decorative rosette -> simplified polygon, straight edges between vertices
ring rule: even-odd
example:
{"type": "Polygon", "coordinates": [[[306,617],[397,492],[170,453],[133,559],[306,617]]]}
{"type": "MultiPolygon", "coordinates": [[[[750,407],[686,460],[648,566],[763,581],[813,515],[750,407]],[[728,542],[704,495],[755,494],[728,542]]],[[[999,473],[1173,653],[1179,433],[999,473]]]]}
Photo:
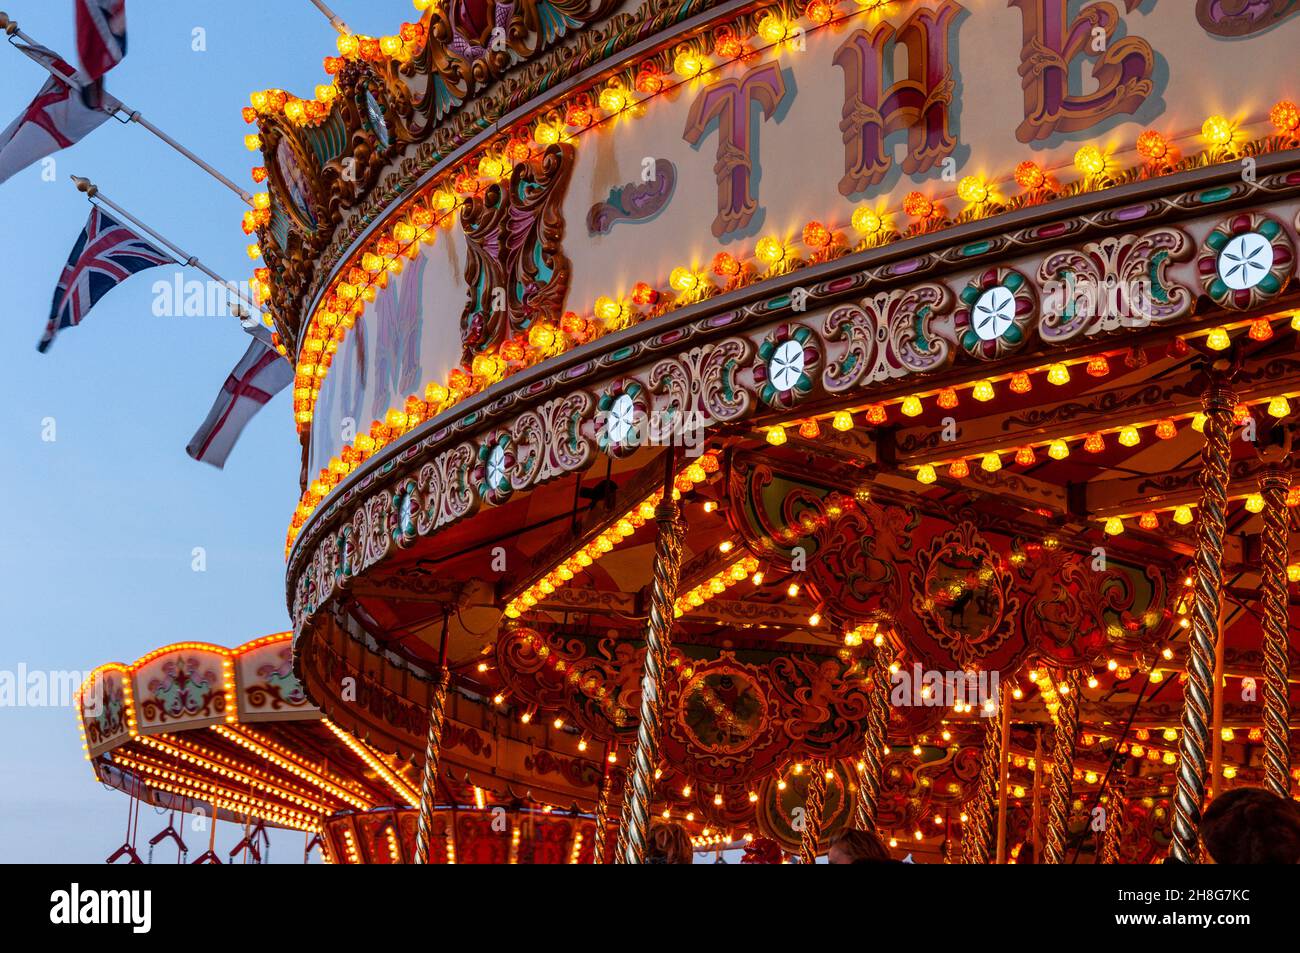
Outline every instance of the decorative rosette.
{"type": "Polygon", "coordinates": [[[960,306],[953,315],[959,343],[966,352],[976,359],[990,361],[999,359],[1020,347],[1028,336],[1028,329],[1036,310],[1036,302],[1032,284],[1020,273],[1012,269],[990,268],[970,282],[960,293],[960,306]]]}
{"type": "Polygon", "coordinates": [[[490,434],[478,450],[476,463],[471,474],[471,479],[476,486],[481,498],[494,505],[504,503],[514,490],[509,476],[516,463],[513,441],[509,434],[500,431],[490,434]]]}
{"type": "Polygon", "coordinates": [[[1251,309],[1280,294],[1287,286],[1294,268],[1295,254],[1294,247],[1280,222],[1262,213],[1242,213],[1217,225],[1204,242],[1197,264],[1205,292],[1217,305],[1238,310],[1251,309]]]}
{"type": "Polygon", "coordinates": [[[758,351],[758,360],[754,366],[754,375],[761,399],[770,406],[780,409],[788,409],[811,392],[813,381],[810,375],[820,364],[821,352],[813,331],[806,326],[783,324],[764,340],[758,351]]]}
{"type": "Polygon", "coordinates": [[[649,406],[644,387],[637,381],[629,379],[618,379],[610,384],[597,400],[597,443],[601,450],[615,457],[629,456],[648,441],[647,428],[649,424],[649,406]]]}

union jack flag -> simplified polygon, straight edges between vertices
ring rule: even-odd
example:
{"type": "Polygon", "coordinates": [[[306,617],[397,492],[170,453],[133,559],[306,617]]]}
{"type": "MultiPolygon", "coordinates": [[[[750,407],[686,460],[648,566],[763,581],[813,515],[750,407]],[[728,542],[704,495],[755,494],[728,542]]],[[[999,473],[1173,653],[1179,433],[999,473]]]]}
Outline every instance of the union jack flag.
{"type": "Polygon", "coordinates": [[[124,58],[127,50],[125,0],[75,0],[76,25],[78,53],[88,80],[98,80],[124,58]]]}
{"type": "Polygon", "coordinates": [[[55,290],[49,321],[38,346],[40,353],[46,351],[60,330],[77,326],[100,299],[129,276],[151,267],[177,263],[173,257],[160,250],[95,206],[69,257],[55,290]]]}

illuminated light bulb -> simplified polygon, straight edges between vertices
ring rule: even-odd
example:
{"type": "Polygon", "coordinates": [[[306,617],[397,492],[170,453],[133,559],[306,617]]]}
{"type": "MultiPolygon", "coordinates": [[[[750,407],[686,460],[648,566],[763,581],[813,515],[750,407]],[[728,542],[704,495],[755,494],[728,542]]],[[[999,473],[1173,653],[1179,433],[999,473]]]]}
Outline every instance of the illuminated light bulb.
{"type": "Polygon", "coordinates": [[[916,470],[916,478],[919,483],[928,485],[933,483],[937,480],[937,475],[933,466],[929,464],[924,464],[916,470]]]}
{"type": "Polygon", "coordinates": [[[1222,146],[1229,144],[1232,140],[1234,135],[1234,126],[1231,121],[1220,115],[1212,115],[1206,119],[1202,126],[1201,135],[1204,140],[1211,145],[1222,146]]]}
{"type": "Polygon", "coordinates": [[[1206,344],[1210,349],[1218,351],[1227,349],[1231,343],[1229,332],[1220,325],[1211,330],[1206,338],[1206,344]]]}
{"type": "Polygon", "coordinates": [[[548,123],[540,123],[533,132],[534,141],[540,145],[545,147],[558,143],[560,136],[560,129],[555,125],[548,123]]]}
{"type": "Polygon", "coordinates": [[[759,240],[755,247],[755,254],[757,258],[770,266],[779,263],[785,256],[785,247],[779,238],[768,236],[759,240]]]}
{"type": "Polygon", "coordinates": [[[774,14],[768,14],[760,20],[757,29],[759,36],[766,42],[770,44],[777,43],[785,39],[789,31],[789,26],[781,17],[774,14]]]}
{"type": "Polygon", "coordinates": [[[1108,535],[1118,535],[1124,533],[1124,527],[1123,520],[1118,517],[1110,517],[1105,521],[1104,532],[1108,535]]]}
{"type": "Polygon", "coordinates": [[[262,141],[260,136],[256,134],[249,134],[244,137],[244,141],[246,148],[250,151],[257,151],[261,149],[262,141]]]}
{"type": "Polygon", "coordinates": [[[1169,153],[1169,147],[1164,135],[1154,130],[1148,130],[1139,135],[1136,144],[1136,149],[1141,156],[1150,161],[1156,161],[1166,158],[1169,153]]]}
{"type": "Polygon", "coordinates": [[[1267,406],[1267,413],[1274,418],[1282,418],[1287,416],[1290,412],[1290,408],[1288,400],[1282,396],[1271,398],[1267,406]]]}
{"type": "Polygon", "coordinates": [[[761,586],[766,575],[761,571],[757,571],[751,577],[751,582],[756,586],[761,586]]]}
{"type": "Polygon", "coordinates": [[[1193,518],[1192,509],[1189,505],[1178,505],[1174,510],[1172,518],[1176,524],[1186,525],[1192,522],[1193,518]]]}
{"type": "Polygon", "coordinates": [[[914,191],[907,194],[903,201],[903,211],[908,215],[920,219],[928,218],[935,212],[934,204],[922,193],[918,191],[914,191]]]}
{"type": "Polygon", "coordinates": [[[913,417],[920,415],[923,411],[923,407],[920,398],[915,395],[910,395],[902,401],[900,408],[900,412],[906,416],[913,417]]]}
{"type": "Polygon", "coordinates": [[[818,421],[814,418],[810,418],[800,423],[799,428],[800,436],[806,439],[814,439],[820,436],[820,427],[818,421]]]}
{"type": "Polygon", "coordinates": [[[833,416],[832,423],[833,430],[841,431],[847,431],[852,429],[853,425],[853,421],[852,414],[847,411],[839,411],[833,416]]]}
{"type": "Polygon", "coordinates": [[[1105,156],[1097,146],[1089,144],[1083,146],[1075,152],[1074,164],[1077,169],[1086,176],[1098,175],[1105,171],[1106,165],[1105,156]]]}
{"type": "Polygon", "coordinates": [[[803,243],[810,248],[817,250],[823,250],[831,244],[832,236],[829,230],[819,222],[813,221],[806,224],[802,232],[803,243]]]}
{"type": "Polygon", "coordinates": [[[949,476],[955,479],[963,479],[969,475],[969,465],[965,459],[959,459],[952,462],[949,468],[949,476]]]}
{"type": "Polygon", "coordinates": [[[808,617],[808,624],[815,627],[819,625],[821,621],[821,617],[820,613],[815,612],[808,617]]]}
{"type": "Polygon", "coordinates": [[[249,258],[255,260],[261,257],[261,250],[259,244],[254,243],[247,246],[246,252],[249,258]]]}
{"type": "Polygon", "coordinates": [[[1021,371],[1013,374],[1010,381],[1010,389],[1013,393],[1020,394],[1027,393],[1031,390],[1032,386],[1031,378],[1027,372],[1021,371]]]}
{"type": "Polygon", "coordinates": [[[1069,456],[1069,447],[1067,442],[1063,439],[1055,439],[1049,445],[1048,452],[1048,456],[1055,460],[1063,460],[1069,456]]]}
{"type": "Polygon", "coordinates": [[[1154,530],[1158,528],[1159,524],[1158,516],[1154,511],[1149,511],[1141,514],[1139,518],[1139,525],[1141,529],[1148,530],[1154,530]]]}
{"type": "Polygon", "coordinates": [[[1095,355],[1088,360],[1086,367],[1086,371],[1090,376],[1101,377],[1108,375],[1110,370],[1107,358],[1103,355],[1095,355]]]}
{"type": "Polygon", "coordinates": [[[359,48],[359,43],[358,39],[355,35],[347,34],[342,34],[337,38],[336,45],[337,49],[341,56],[346,57],[350,57],[355,56],[359,48]]]}
{"type": "Polygon", "coordinates": [[[1014,179],[1020,187],[1029,190],[1039,189],[1046,184],[1046,176],[1042,168],[1032,161],[1025,160],[1018,164],[1014,171],[1014,179]]]}
{"type": "Polygon", "coordinates": [[[611,86],[602,90],[598,98],[598,104],[605,111],[611,113],[617,113],[626,108],[629,103],[628,93],[620,86],[611,86]]]}
{"type": "Polygon", "coordinates": [[[674,60],[674,72],[685,79],[692,79],[699,75],[704,69],[704,62],[703,58],[693,53],[685,51],[676,56],[674,60]]]}
{"type": "Polygon", "coordinates": [[[775,446],[781,446],[787,442],[787,437],[783,427],[777,426],[769,428],[766,432],[766,439],[769,444],[775,446]]]}
{"type": "Polygon", "coordinates": [[[879,425],[884,424],[887,420],[887,411],[884,404],[872,404],[867,406],[865,413],[868,423],[875,425],[879,425]]]}
{"type": "Polygon", "coordinates": [[[919,757],[923,754],[923,748],[919,745],[914,745],[912,751],[913,755],[919,757]]]}
{"type": "Polygon", "coordinates": [[[1300,564],[1293,564],[1295,563],[1287,565],[1286,569],[1288,581],[1293,583],[1300,582],[1300,564]]]}
{"type": "Polygon", "coordinates": [[[800,591],[800,585],[796,582],[792,582],[787,588],[787,596],[791,598],[797,597],[800,591]]]}
{"type": "Polygon", "coordinates": [[[952,387],[945,387],[940,390],[936,400],[937,406],[943,409],[952,409],[958,406],[958,397],[956,389],[952,387]]]}
{"type": "Polygon", "coordinates": [[[993,384],[988,379],[977,381],[972,389],[972,396],[976,401],[986,402],[992,400],[995,395],[993,384]]]}
{"type": "Polygon", "coordinates": [[[669,277],[669,283],[672,288],[680,293],[687,293],[697,288],[699,284],[699,276],[688,268],[678,267],[672,270],[669,277]]]}
{"type": "Polygon", "coordinates": [[[1085,451],[1095,453],[1103,451],[1105,448],[1103,434],[1096,432],[1087,435],[1083,444],[1085,451]]]}
{"type": "Polygon", "coordinates": [[[1203,433],[1207,420],[1206,414],[1198,412],[1193,416],[1191,424],[1193,430],[1199,433],[1203,433]]]}
{"type": "Polygon", "coordinates": [[[1294,134],[1300,127],[1300,107],[1290,101],[1283,100],[1275,104],[1271,109],[1269,115],[1270,122],[1280,134],[1294,134]]]}
{"type": "Polygon", "coordinates": [[[1026,446],[1016,450],[1015,459],[1016,464],[1023,466],[1032,466],[1036,461],[1036,455],[1033,446],[1026,446]]]}
{"type": "Polygon", "coordinates": [[[1003,467],[999,453],[991,452],[983,455],[981,462],[981,469],[986,472],[997,472],[1003,467]]]}
{"type": "Polygon", "coordinates": [[[1118,437],[1118,441],[1122,446],[1129,447],[1136,446],[1140,441],[1140,433],[1136,426],[1130,425],[1121,429],[1118,437]]]}
{"type": "Polygon", "coordinates": [[[1273,337],[1273,331],[1271,322],[1268,318],[1262,317],[1256,319],[1251,323],[1248,334],[1251,339],[1257,341],[1267,341],[1273,337]]]}
{"type": "Polygon", "coordinates": [[[864,234],[870,235],[879,232],[883,226],[880,216],[871,209],[864,207],[856,208],[851,217],[851,224],[854,229],[864,234]]]}
{"type": "Polygon", "coordinates": [[[1248,404],[1243,402],[1234,405],[1232,415],[1232,423],[1235,425],[1242,425],[1252,416],[1250,408],[1248,404]]]}
{"type": "Polygon", "coordinates": [[[1062,363],[1055,363],[1050,366],[1047,373],[1047,379],[1049,383],[1056,385],[1063,385],[1069,383],[1070,377],[1068,366],[1062,363]]]}
{"type": "Polygon", "coordinates": [[[969,204],[979,204],[987,201],[989,194],[988,186],[980,177],[972,175],[961,178],[957,186],[957,193],[960,199],[969,204]]]}
{"type": "Polygon", "coordinates": [[[1163,419],[1157,423],[1155,430],[1156,436],[1160,439],[1170,439],[1176,436],[1177,430],[1175,422],[1171,419],[1163,419]]]}
{"type": "Polygon", "coordinates": [[[1244,506],[1247,511],[1251,513],[1260,513],[1264,508],[1264,499],[1262,495],[1258,493],[1252,493],[1247,496],[1244,502],[1244,506]]]}
{"type": "Polygon", "coordinates": [[[598,297],[594,305],[594,312],[596,316],[607,322],[614,321],[621,317],[623,309],[621,303],[607,296],[598,297]]]}

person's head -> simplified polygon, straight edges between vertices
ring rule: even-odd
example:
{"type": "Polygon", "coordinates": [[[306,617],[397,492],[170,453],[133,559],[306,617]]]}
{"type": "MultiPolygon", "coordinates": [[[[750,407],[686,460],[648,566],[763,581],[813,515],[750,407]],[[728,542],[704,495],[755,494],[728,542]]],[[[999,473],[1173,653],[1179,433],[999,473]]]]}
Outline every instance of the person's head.
{"type": "Polygon", "coordinates": [[[693,848],[688,834],[684,827],[678,823],[666,821],[656,821],[651,824],[646,854],[646,863],[659,864],[693,864],[693,848]]]}
{"type": "Polygon", "coordinates": [[[1226,792],[1213,800],[1202,816],[1199,831],[1207,852],[1216,864],[1300,864],[1300,805],[1263,789],[1244,787],[1226,792]]]}
{"type": "Polygon", "coordinates": [[[832,838],[828,855],[828,863],[835,864],[888,863],[893,861],[888,849],[882,840],[875,832],[855,829],[846,829],[841,831],[832,838]]]}

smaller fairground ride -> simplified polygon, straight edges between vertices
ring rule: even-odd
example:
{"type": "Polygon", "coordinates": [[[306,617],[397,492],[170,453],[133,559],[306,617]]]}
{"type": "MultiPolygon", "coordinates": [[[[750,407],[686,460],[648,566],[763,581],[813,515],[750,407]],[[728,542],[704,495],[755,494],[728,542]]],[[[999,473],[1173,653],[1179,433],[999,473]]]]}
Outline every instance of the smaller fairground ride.
{"type": "MultiPolygon", "coordinates": [[[[336,725],[311,704],[291,667],[291,633],[278,633],[229,649],[207,643],[183,642],[161,647],[130,664],[108,663],[94,670],[79,690],[76,701],[83,746],[98,781],[130,796],[125,842],[107,858],[107,863],[267,863],[273,828],[304,833],[304,862],[316,848],[327,864],[409,863],[413,858],[419,803],[419,769],[381,752],[336,725]],[[216,825],[206,819],[238,825],[241,838],[224,856],[217,850],[216,825]],[[157,835],[141,831],[141,806],[148,806],[167,818],[157,835]],[[186,824],[185,814],[205,821],[186,824]]],[[[448,731],[455,742],[445,750],[438,808],[431,813],[430,861],[436,863],[590,863],[596,840],[592,816],[570,775],[573,761],[551,750],[544,730],[496,725],[474,698],[456,694],[449,703],[448,731]]]]}

